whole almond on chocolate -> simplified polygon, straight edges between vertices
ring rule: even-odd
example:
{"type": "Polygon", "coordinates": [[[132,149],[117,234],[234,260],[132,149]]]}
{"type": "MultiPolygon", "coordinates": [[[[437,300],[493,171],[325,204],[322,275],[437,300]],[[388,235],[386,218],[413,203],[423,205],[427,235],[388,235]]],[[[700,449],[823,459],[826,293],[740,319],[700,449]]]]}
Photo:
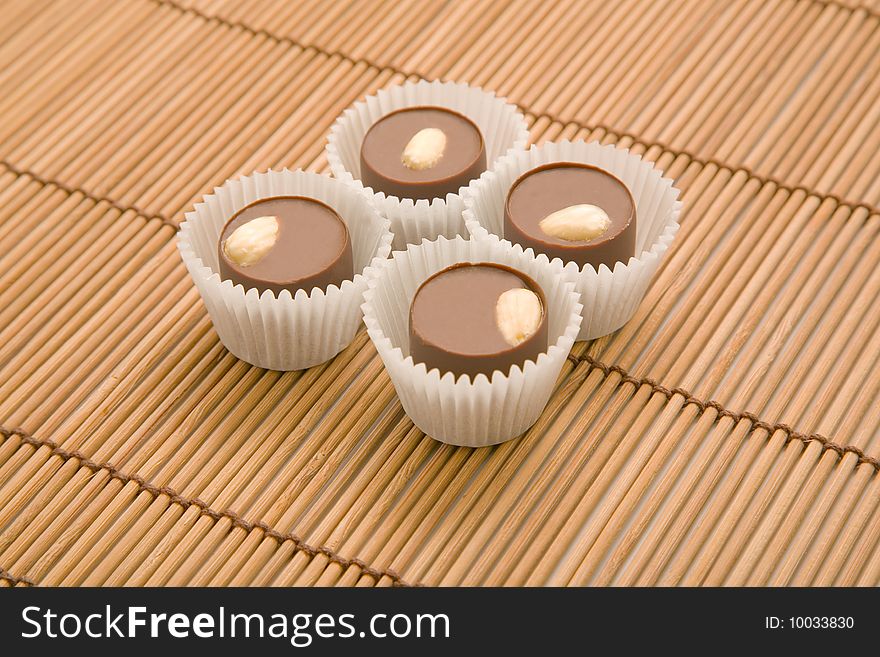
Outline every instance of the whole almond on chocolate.
{"type": "Polygon", "coordinates": [[[435,166],[443,156],[446,148],[447,140],[446,134],[438,128],[426,128],[418,131],[409,141],[402,154],[402,162],[407,168],[415,170],[424,170],[435,166]]]}
{"type": "Polygon", "coordinates": [[[261,260],[271,249],[275,244],[278,238],[279,226],[278,218],[274,216],[261,216],[238,226],[226,240],[223,246],[225,255],[233,262],[239,266],[244,267],[250,266],[261,260]]]}
{"type": "Polygon", "coordinates": [[[611,225],[611,221],[606,212],[596,205],[588,204],[578,204],[565,207],[548,215],[539,222],[539,227],[546,235],[567,241],[587,241],[595,239],[606,233],[611,225]]]}
{"type": "Polygon", "coordinates": [[[533,335],[538,329],[541,323],[543,315],[543,308],[539,297],[531,290],[524,288],[514,288],[504,292],[499,296],[496,306],[496,323],[505,341],[512,346],[517,346],[533,335]]]}

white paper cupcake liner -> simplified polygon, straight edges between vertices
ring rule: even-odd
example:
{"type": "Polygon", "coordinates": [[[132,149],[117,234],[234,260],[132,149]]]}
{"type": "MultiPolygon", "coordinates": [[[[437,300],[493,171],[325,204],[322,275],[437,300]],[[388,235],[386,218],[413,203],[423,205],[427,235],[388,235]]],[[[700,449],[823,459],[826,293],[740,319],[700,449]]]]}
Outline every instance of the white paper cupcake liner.
{"type": "Polygon", "coordinates": [[[537,420],[549,399],[560,371],[577,335],[581,321],[581,305],[572,283],[563,279],[559,262],[551,264],[545,256],[535,257],[501,240],[488,238],[478,242],[457,237],[451,240],[441,237],[392,254],[392,258],[379,262],[367,270],[368,288],[364,296],[364,320],[371,338],[388,371],[404,409],[416,425],[429,436],[449,444],[476,447],[499,443],[521,435],[537,420]],[[415,363],[409,353],[408,319],[411,302],[419,285],[432,274],[457,262],[495,262],[513,267],[531,276],[543,289],[547,303],[549,348],[534,361],[526,361],[522,367],[515,365],[508,372],[496,371],[489,377],[481,373],[472,380],[466,375],[441,374],[437,368],[428,371],[424,363],[415,363]]]}
{"type": "Polygon", "coordinates": [[[370,203],[369,196],[362,187],[347,185],[324,175],[286,170],[260,173],[230,181],[207,196],[188,213],[179,230],[178,247],[182,258],[199,291],[222,343],[237,357],[256,366],[277,370],[303,369],[325,362],[351,343],[360,324],[362,296],[368,285],[362,271],[372,262],[386,259],[390,253],[392,237],[388,223],[370,203]],[[355,277],[338,286],[332,285],[325,290],[315,288],[309,293],[301,289],[293,296],[286,290],[276,297],[270,290],[260,295],[254,287],[248,290],[227,280],[222,281],[218,272],[218,240],[224,223],[239,209],[259,199],[281,195],[301,195],[318,199],[333,207],[346,223],[350,233],[355,277]]]}
{"type": "MultiPolygon", "coordinates": [[[[474,121],[482,133],[486,147],[487,170],[491,171],[496,160],[511,149],[524,149],[529,133],[523,116],[515,106],[489,92],[463,83],[418,81],[383,89],[348,108],[332,126],[326,149],[327,158],[333,175],[343,181],[360,180],[360,147],[367,130],[382,116],[401,108],[424,105],[445,107],[457,111],[474,121]]],[[[417,244],[423,239],[434,239],[439,236],[450,238],[467,233],[462,218],[463,203],[460,194],[448,194],[445,199],[421,200],[405,199],[376,192],[372,201],[391,222],[395,249],[405,249],[407,244],[417,244]]]]}
{"type": "Polygon", "coordinates": [[[629,187],[636,203],[637,220],[636,255],[626,263],[617,262],[612,270],[602,264],[597,271],[591,264],[582,267],[572,262],[564,263],[558,258],[553,260],[564,265],[564,276],[575,284],[584,308],[579,340],[595,339],[617,330],[631,318],[645,294],[652,278],[679,228],[678,219],[681,209],[678,189],[650,163],[624,149],[595,142],[547,142],[526,151],[510,152],[498,161],[493,170],[485,173],[462,192],[465,209],[463,215],[469,233],[478,241],[491,236],[503,236],[503,216],[506,197],[512,183],[523,173],[542,164],[563,161],[591,164],[613,173],[629,187]]]}

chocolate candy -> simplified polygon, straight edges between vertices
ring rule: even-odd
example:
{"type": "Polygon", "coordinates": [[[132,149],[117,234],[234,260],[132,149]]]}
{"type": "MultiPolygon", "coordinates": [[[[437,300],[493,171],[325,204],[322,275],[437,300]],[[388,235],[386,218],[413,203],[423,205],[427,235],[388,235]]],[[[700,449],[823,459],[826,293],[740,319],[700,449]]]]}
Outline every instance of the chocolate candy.
{"type": "Polygon", "coordinates": [[[442,374],[448,372],[473,376],[483,373],[490,377],[493,371],[500,370],[506,373],[512,365],[522,365],[528,360],[534,360],[549,347],[545,296],[539,285],[527,275],[505,266],[492,263],[460,263],[444,269],[427,279],[417,290],[410,309],[410,354],[416,363],[424,362],[428,370],[438,368],[442,374]]]}
{"type": "Polygon", "coordinates": [[[617,261],[626,263],[635,253],[636,227],[636,206],[630,191],[623,182],[608,172],[593,166],[578,163],[561,162],[543,165],[526,172],[515,181],[508,192],[504,214],[504,238],[552,258],[559,257],[565,262],[573,261],[582,266],[589,264],[598,269],[602,263],[612,269],[617,261]]]}
{"type": "Polygon", "coordinates": [[[222,230],[218,246],[220,276],[248,289],[270,290],[277,295],[286,288],[293,296],[299,288],[309,293],[316,287],[324,289],[331,284],[340,285],[343,281],[353,278],[353,265],[351,243],[347,227],[336,211],[321,201],[303,196],[281,196],[259,200],[244,207],[229,219],[222,230]]]}
{"type": "Polygon", "coordinates": [[[395,111],[381,118],[367,131],[361,146],[361,182],[375,191],[402,198],[417,199],[443,198],[450,193],[456,193],[486,169],[486,152],[483,138],[477,126],[467,117],[449,109],[438,107],[411,107],[395,111]]]}

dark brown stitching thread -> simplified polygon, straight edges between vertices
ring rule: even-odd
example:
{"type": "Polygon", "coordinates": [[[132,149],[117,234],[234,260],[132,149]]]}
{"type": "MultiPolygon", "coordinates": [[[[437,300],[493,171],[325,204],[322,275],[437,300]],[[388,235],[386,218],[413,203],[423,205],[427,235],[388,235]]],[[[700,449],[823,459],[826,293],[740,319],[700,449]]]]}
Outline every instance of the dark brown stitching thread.
{"type": "Polygon", "coordinates": [[[880,473],[880,459],[869,456],[861,449],[852,445],[841,445],[818,433],[806,434],[797,431],[787,424],[766,422],[753,413],[746,411],[738,412],[729,410],[717,401],[700,399],[681,387],[667,388],[653,379],[646,377],[639,378],[633,376],[620,366],[606,364],[586,354],[580,357],[569,354],[568,358],[576,367],[582,363],[587,363],[590,367],[600,370],[606,377],[613,372],[619,375],[622,383],[629,383],[637,387],[647,385],[669,399],[676,395],[683,396],[686,405],[696,405],[702,413],[709,408],[714,409],[719,417],[727,417],[737,422],[744,420],[748,421],[753,429],[762,429],[771,435],[777,431],[782,431],[786,436],[786,443],[797,439],[806,445],[812,442],[820,443],[823,451],[828,450],[835,452],[841,457],[848,452],[857,456],[858,464],[867,463],[880,473]]]}
{"type": "MultiPolygon", "coordinates": [[[[756,173],[749,168],[711,158],[704,158],[687,150],[677,149],[665,143],[654,141],[649,142],[634,134],[601,124],[588,125],[574,119],[565,119],[545,113],[532,112],[527,108],[519,106],[522,111],[536,118],[544,118],[562,125],[571,125],[586,131],[601,130],[620,139],[628,139],[645,148],[656,147],[676,157],[683,156],[702,166],[712,165],[733,173],[741,171],[753,179],[764,184],[773,184],[778,188],[791,193],[799,191],[823,200],[830,200],[853,211],[863,209],[873,215],[880,213],[880,208],[867,203],[854,203],[834,194],[822,192],[803,186],[788,184],[777,178],[756,173]]],[[[240,22],[233,22],[218,16],[210,16],[192,8],[182,7],[172,0],[149,0],[160,6],[165,6],[232,28],[239,28],[253,35],[261,35],[273,41],[304,49],[310,49],[327,56],[336,56],[354,64],[360,63],[379,70],[388,70],[408,77],[420,75],[416,73],[410,73],[388,66],[383,66],[366,59],[356,59],[337,51],[329,51],[313,45],[304,45],[289,38],[272,34],[263,29],[256,29],[240,22]]],[[[97,196],[81,188],[70,187],[58,181],[44,178],[33,172],[20,169],[5,160],[0,160],[0,164],[18,176],[27,175],[43,185],[53,185],[69,194],[78,193],[95,202],[104,202],[121,212],[132,211],[149,220],[157,220],[177,230],[179,227],[177,223],[160,215],[151,215],[134,206],[128,207],[121,205],[109,198],[97,196]]],[[[823,3],[845,9],[853,9],[831,1],[823,3]]],[[[867,8],[858,7],[874,15],[867,8]]],[[[815,3],[819,0],[808,0],[815,3]]]]}
{"type": "MultiPolygon", "coordinates": [[[[381,65],[365,58],[355,58],[342,52],[325,50],[315,45],[307,45],[296,41],[290,37],[280,36],[269,32],[263,28],[255,28],[240,21],[232,21],[216,14],[208,14],[191,7],[184,7],[174,0],[149,0],[159,6],[166,6],[185,14],[189,14],[227,27],[240,29],[254,36],[260,35],[276,43],[284,43],[304,49],[311,49],[324,55],[339,57],[353,64],[361,63],[379,70],[388,70],[406,76],[417,75],[421,77],[421,73],[409,73],[388,65],[381,65]]],[[[880,14],[865,6],[861,5],[849,7],[835,0],[805,0],[812,3],[827,6],[833,6],[853,13],[860,9],[875,18],[880,18],[880,14]]]]}
{"type": "MultiPolygon", "coordinates": [[[[686,150],[675,149],[661,142],[647,143],[635,135],[600,124],[590,126],[573,119],[567,120],[544,113],[532,112],[519,104],[520,109],[536,118],[542,117],[560,124],[574,125],[583,130],[593,131],[600,129],[619,138],[628,138],[645,147],[656,146],[673,155],[687,157],[692,161],[705,166],[711,164],[731,172],[742,171],[763,184],[771,183],[788,192],[801,191],[809,195],[824,199],[831,199],[839,205],[853,210],[862,208],[873,214],[880,212],[878,208],[866,203],[853,203],[833,194],[820,192],[803,186],[792,186],[774,177],[761,175],[746,167],[734,165],[711,158],[702,158],[686,150]]],[[[239,21],[230,21],[220,16],[206,14],[197,10],[180,6],[173,0],[150,0],[158,5],[171,7],[183,13],[189,13],[208,21],[243,30],[253,35],[261,35],[273,41],[305,49],[310,49],[329,57],[337,56],[353,64],[361,63],[378,70],[388,70],[406,77],[416,76],[421,77],[421,73],[404,71],[398,68],[379,64],[364,58],[355,59],[341,52],[326,50],[314,45],[305,45],[287,37],[283,37],[270,33],[264,29],[256,29],[239,21]]],[[[808,0],[821,4],[830,5],[851,11],[861,9],[876,17],[880,17],[865,7],[850,8],[831,0],[808,0]]]]}
{"type": "Polygon", "coordinates": [[[199,513],[217,521],[223,518],[231,521],[232,525],[248,532],[258,529],[279,543],[292,542],[296,550],[306,553],[311,557],[322,555],[332,562],[345,568],[356,566],[365,574],[378,580],[385,576],[391,579],[394,586],[405,587],[414,586],[404,581],[402,577],[391,569],[379,570],[369,565],[360,559],[342,557],[327,546],[312,546],[293,533],[283,533],[272,528],[262,521],[248,521],[232,510],[217,511],[209,507],[207,503],[197,498],[190,498],[183,496],[170,487],[151,484],[138,475],[124,473],[109,463],[97,463],[77,450],[67,450],[60,447],[54,441],[36,438],[20,428],[5,428],[0,425],[0,435],[7,437],[16,436],[23,442],[35,447],[48,447],[52,453],[65,460],[77,459],[80,464],[93,472],[106,471],[110,477],[123,483],[134,482],[141,490],[146,491],[154,496],[165,495],[169,497],[171,502],[179,505],[186,509],[193,506],[199,509],[199,513]]]}
{"type": "Polygon", "coordinates": [[[880,13],[878,13],[866,6],[861,4],[857,4],[853,6],[849,6],[836,0],[806,0],[806,1],[824,6],[830,6],[847,11],[851,13],[860,10],[875,18],[880,18],[880,13]]]}
{"type": "MultiPolygon", "coordinates": [[[[880,209],[866,203],[853,203],[833,194],[820,192],[803,186],[793,186],[773,177],[758,174],[746,167],[725,163],[713,158],[702,158],[686,150],[678,150],[660,142],[647,143],[635,135],[600,124],[590,126],[573,119],[566,120],[544,113],[531,112],[528,108],[518,105],[522,111],[536,118],[544,118],[563,125],[572,125],[587,131],[603,130],[619,138],[629,138],[635,143],[645,147],[655,146],[675,156],[684,156],[703,166],[710,164],[732,172],[741,171],[763,184],[771,184],[790,193],[801,191],[811,196],[823,199],[831,199],[839,205],[854,210],[861,208],[872,214],[880,214],[880,209]]],[[[353,64],[363,64],[377,70],[387,70],[406,77],[422,77],[421,73],[405,71],[388,65],[382,65],[365,58],[354,58],[341,52],[323,49],[315,45],[308,45],[298,42],[291,38],[275,35],[263,28],[257,29],[239,21],[232,21],[217,15],[210,15],[190,7],[183,7],[173,0],[149,0],[160,6],[170,7],[182,13],[187,13],[198,17],[206,21],[242,30],[254,36],[260,35],[276,43],[285,44],[306,50],[309,49],[329,57],[338,57],[353,64]]],[[[808,0],[817,3],[835,6],[850,11],[855,11],[832,0],[808,0]]],[[[863,7],[857,7],[875,16],[880,16],[863,7]]]]}
{"type": "Polygon", "coordinates": [[[27,586],[35,586],[35,582],[28,578],[21,576],[21,577],[13,575],[1,567],[0,568],[0,579],[9,582],[12,586],[16,586],[20,584],[27,586]]]}
{"type": "Polygon", "coordinates": [[[385,70],[405,76],[421,76],[417,73],[407,73],[393,67],[379,64],[366,58],[355,58],[340,51],[333,51],[324,49],[316,45],[301,43],[289,37],[274,34],[263,28],[255,28],[240,21],[232,21],[221,16],[207,14],[195,8],[182,6],[173,0],[148,0],[159,6],[169,7],[183,14],[189,14],[205,21],[221,25],[231,29],[239,29],[253,36],[261,36],[275,43],[291,46],[305,50],[310,50],[328,57],[337,57],[353,65],[361,64],[380,71],[385,70]]]}
{"type": "Polygon", "coordinates": [[[566,120],[546,114],[538,114],[527,112],[536,118],[544,118],[563,125],[570,125],[589,132],[600,130],[619,139],[631,139],[633,143],[647,148],[656,147],[667,153],[676,157],[685,156],[691,161],[704,167],[712,165],[732,173],[743,172],[750,178],[756,180],[762,184],[772,184],[781,189],[792,194],[799,191],[822,200],[833,200],[838,206],[847,208],[852,211],[863,209],[873,215],[880,214],[880,208],[867,203],[854,203],[834,194],[822,192],[803,186],[788,184],[777,178],[757,173],[746,167],[728,163],[712,158],[704,158],[686,150],[677,150],[666,144],[654,141],[648,142],[631,133],[618,130],[602,124],[587,125],[575,120],[566,120]]]}
{"type": "Polygon", "coordinates": [[[149,221],[155,220],[171,227],[176,231],[179,227],[176,223],[160,215],[151,215],[134,206],[126,207],[108,198],[95,195],[85,189],[68,186],[61,182],[43,177],[31,171],[22,169],[5,160],[0,159],[0,165],[17,177],[25,176],[44,186],[54,186],[69,195],[78,194],[96,203],[104,203],[121,212],[133,211],[141,217],[149,221]]]}
{"type": "MultiPolygon", "coordinates": [[[[531,112],[528,108],[519,106],[523,112],[535,118],[543,118],[564,125],[570,125],[586,131],[601,130],[620,139],[626,138],[645,148],[656,147],[676,157],[683,156],[702,166],[712,165],[733,173],[741,171],[751,178],[763,184],[774,184],[777,188],[793,193],[799,191],[823,200],[829,199],[841,206],[852,210],[863,209],[872,214],[880,214],[880,208],[866,203],[852,203],[835,194],[825,193],[803,186],[792,186],[772,176],[760,175],[748,168],[728,163],[712,158],[704,158],[686,150],[678,150],[660,142],[648,142],[633,134],[601,124],[587,125],[574,119],[565,119],[544,113],[531,112]]],[[[264,29],[257,29],[240,22],[234,22],[218,16],[211,16],[192,8],[182,7],[172,0],[148,0],[159,6],[167,6],[182,13],[196,16],[207,21],[242,30],[252,35],[261,35],[270,40],[322,54],[329,57],[338,57],[353,64],[363,64],[378,70],[388,70],[407,77],[415,76],[422,77],[417,73],[409,73],[393,67],[380,65],[367,59],[356,59],[338,51],[329,51],[314,45],[304,45],[290,38],[277,36],[264,29]]],[[[135,207],[126,207],[106,197],[99,197],[81,188],[70,187],[58,181],[44,178],[33,172],[20,169],[5,160],[0,160],[0,164],[17,176],[27,176],[44,185],[53,185],[69,194],[78,193],[95,202],[104,202],[121,212],[132,211],[149,220],[157,220],[177,230],[180,226],[175,222],[160,215],[151,215],[135,207]]],[[[824,3],[845,9],[853,10],[838,3],[829,1],[824,3]]],[[[870,13],[867,8],[859,7],[870,13]]],[[[808,0],[815,3],[820,0],[808,0]]]]}

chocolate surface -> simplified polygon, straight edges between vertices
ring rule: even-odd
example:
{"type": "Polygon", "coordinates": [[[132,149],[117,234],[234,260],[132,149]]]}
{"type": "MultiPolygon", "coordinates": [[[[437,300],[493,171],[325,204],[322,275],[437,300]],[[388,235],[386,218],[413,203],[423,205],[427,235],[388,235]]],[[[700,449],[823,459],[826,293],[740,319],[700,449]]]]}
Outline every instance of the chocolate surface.
{"type": "Polygon", "coordinates": [[[319,200],[300,196],[283,196],[262,199],[244,207],[229,219],[222,230],[218,246],[221,279],[229,279],[235,284],[241,284],[247,289],[256,288],[261,292],[271,290],[277,295],[286,288],[293,296],[300,288],[309,293],[315,287],[324,289],[332,284],[340,285],[345,280],[353,278],[353,264],[351,244],[347,227],[335,210],[319,200]],[[274,215],[278,221],[277,239],[265,256],[249,266],[241,266],[230,260],[224,248],[226,241],[237,228],[257,218],[274,215]]]}
{"type": "Polygon", "coordinates": [[[589,264],[598,269],[602,263],[612,269],[617,261],[626,263],[635,253],[636,230],[637,224],[635,204],[630,191],[622,181],[604,170],[585,164],[561,162],[541,166],[526,172],[515,181],[508,192],[504,215],[504,238],[552,258],[559,257],[565,262],[574,261],[581,266],[589,264]],[[547,234],[538,226],[543,218],[566,207],[588,203],[602,208],[610,220],[610,227],[601,237],[587,241],[567,241],[547,234]]]}
{"type": "Polygon", "coordinates": [[[529,359],[534,360],[548,348],[548,333],[545,296],[539,285],[529,277],[508,267],[492,263],[460,263],[442,270],[426,280],[416,292],[410,310],[410,354],[416,363],[423,362],[429,370],[436,368],[442,373],[452,371],[455,375],[483,373],[490,377],[495,369],[506,373],[513,364],[523,365],[529,359]],[[540,324],[532,335],[516,346],[509,344],[498,327],[496,319],[496,305],[501,294],[514,288],[527,288],[540,298],[542,310],[540,324]]]}
{"type": "Polygon", "coordinates": [[[483,138],[477,126],[465,116],[449,109],[428,106],[407,108],[393,112],[381,118],[367,131],[361,146],[361,182],[375,191],[402,198],[419,199],[443,198],[449,193],[455,193],[486,169],[486,152],[483,138]],[[446,136],[446,145],[442,156],[433,166],[423,169],[408,168],[403,162],[403,152],[416,133],[427,128],[440,129],[446,136]]]}

